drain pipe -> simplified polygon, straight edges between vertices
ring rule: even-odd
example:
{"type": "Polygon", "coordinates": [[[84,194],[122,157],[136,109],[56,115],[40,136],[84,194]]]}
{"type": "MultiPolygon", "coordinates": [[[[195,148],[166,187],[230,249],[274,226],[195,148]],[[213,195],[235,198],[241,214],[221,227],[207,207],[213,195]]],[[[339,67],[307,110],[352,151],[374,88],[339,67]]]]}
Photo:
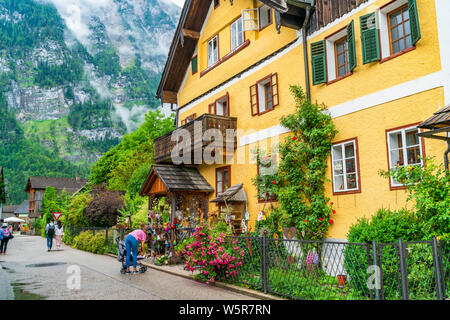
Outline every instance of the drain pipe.
{"type": "Polygon", "coordinates": [[[306,96],[309,101],[311,101],[310,85],[309,76],[308,52],[307,41],[307,28],[309,24],[311,12],[311,8],[313,8],[315,3],[315,1],[313,1],[311,5],[311,6],[306,7],[306,14],[305,21],[302,28],[303,51],[304,55],[304,62],[305,76],[306,96]]]}
{"type": "Polygon", "coordinates": [[[450,152],[450,140],[447,140],[447,143],[448,147],[446,151],[444,153],[444,162],[445,168],[447,172],[445,173],[449,174],[449,162],[448,155],[450,152]]]}

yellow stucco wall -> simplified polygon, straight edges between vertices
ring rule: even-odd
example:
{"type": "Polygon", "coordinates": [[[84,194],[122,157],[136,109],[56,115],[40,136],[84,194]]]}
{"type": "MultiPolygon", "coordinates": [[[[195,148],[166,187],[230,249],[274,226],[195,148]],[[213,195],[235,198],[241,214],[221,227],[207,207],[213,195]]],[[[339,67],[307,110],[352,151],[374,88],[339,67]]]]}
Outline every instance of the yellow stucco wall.
{"type": "Polygon", "coordinates": [[[230,26],[233,21],[240,17],[243,9],[255,8],[261,5],[260,1],[248,0],[234,1],[232,6],[229,1],[222,1],[216,9],[212,8],[198,42],[197,52],[199,61],[198,72],[193,75],[190,68],[183,87],[178,94],[178,105],[182,106],[201,94],[218,85],[227,79],[242,71],[254,63],[296,39],[296,30],[283,28],[281,34],[277,34],[274,23],[265,28],[260,31],[249,31],[245,32],[245,39],[250,40],[250,45],[238,52],[232,57],[202,76],[200,76],[201,72],[207,69],[207,44],[209,40],[217,34],[219,35],[219,58],[223,57],[230,52],[230,26]]]}
{"type": "MultiPolygon", "coordinates": [[[[388,168],[385,130],[423,121],[444,105],[444,93],[441,86],[421,93],[420,86],[417,93],[334,118],[334,122],[339,132],[334,141],[358,137],[359,163],[361,178],[361,193],[333,196],[330,183],[326,182],[326,193],[334,203],[337,212],[333,219],[335,223],[330,228],[328,238],[345,238],[349,226],[360,217],[372,215],[380,207],[395,209],[405,206],[405,190],[390,191],[389,181],[377,173],[388,168]]],[[[355,25],[357,66],[352,75],[334,83],[311,86],[311,99],[331,107],[440,71],[441,67],[434,0],[418,0],[419,22],[422,36],[415,49],[385,62],[374,62],[366,65],[362,65],[359,16],[372,12],[391,0],[379,0],[344,20],[313,35],[306,45],[321,40],[346,26],[353,18],[355,25]]],[[[304,87],[303,48],[300,44],[273,61],[250,71],[232,84],[220,89],[216,93],[194,103],[180,112],[180,120],[194,113],[198,116],[208,112],[208,105],[228,92],[230,100],[230,116],[237,117],[238,128],[248,133],[252,130],[258,131],[279,125],[281,117],[295,111],[294,100],[289,90],[289,85],[296,84],[304,87]],[[249,87],[271,73],[278,73],[279,103],[275,110],[259,116],[251,116],[249,87]]],[[[206,67],[206,41],[219,31],[219,45],[221,57],[229,51],[229,23],[239,16],[242,9],[254,5],[252,1],[235,1],[232,7],[228,2],[221,2],[220,7],[212,10],[199,42],[199,72],[192,76],[190,71],[178,96],[179,106],[183,105],[214,87],[279,48],[296,39],[296,32],[285,28],[277,35],[274,24],[260,32],[246,32],[246,38],[250,40],[250,45],[200,78],[200,72],[206,67]]],[[[252,226],[262,205],[257,202],[255,189],[251,181],[257,174],[256,164],[249,162],[250,150],[254,149],[255,144],[239,147],[237,151],[244,150],[247,156],[247,164],[232,164],[231,169],[231,185],[243,182],[249,200],[248,205],[252,226]]],[[[443,142],[426,139],[424,144],[426,156],[435,156],[440,163],[445,147],[443,142]]],[[[215,188],[215,169],[224,165],[199,165],[200,172],[215,188]]],[[[327,178],[331,180],[331,170],[327,169],[327,178]]],[[[215,205],[211,204],[209,210],[215,210],[215,205]]],[[[289,134],[282,134],[280,139],[289,134]]]]}

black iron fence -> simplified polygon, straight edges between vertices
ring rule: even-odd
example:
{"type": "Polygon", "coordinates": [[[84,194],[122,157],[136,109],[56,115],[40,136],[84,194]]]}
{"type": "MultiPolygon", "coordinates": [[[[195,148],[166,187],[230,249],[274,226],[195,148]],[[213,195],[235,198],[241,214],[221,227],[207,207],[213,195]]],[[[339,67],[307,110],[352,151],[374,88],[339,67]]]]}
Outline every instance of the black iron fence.
{"type": "Polygon", "coordinates": [[[450,298],[450,279],[449,275],[450,253],[448,242],[438,240],[414,242],[404,242],[400,240],[394,243],[385,244],[369,243],[354,243],[330,241],[316,241],[275,239],[263,237],[239,237],[229,237],[230,241],[238,241],[239,246],[245,250],[244,260],[237,277],[231,279],[223,277],[219,280],[242,284],[264,291],[266,293],[272,293],[294,299],[323,300],[393,300],[397,299],[438,300],[450,298]]]}
{"type": "MultiPolygon", "coordinates": [[[[243,262],[236,277],[232,278],[219,277],[219,280],[245,285],[262,291],[294,299],[319,300],[436,300],[450,299],[450,246],[448,241],[439,241],[434,238],[430,241],[405,242],[401,240],[391,243],[355,243],[332,241],[318,241],[278,239],[263,237],[236,236],[228,238],[228,241],[237,241],[239,246],[244,250],[243,262]]],[[[64,240],[69,244],[83,232],[87,231],[93,235],[100,234],[107,252],[117,254],[117,245],[132,229],[66,226],[64,240]]],[[[157,239],[154,235],[150,235],[148,244],[151,251],[163,251],[169,247],[165,245],[167,238],[157,239]]],[[[175,235],[178,243],[192,235],[193,229],[184,229],[175,235]]]]}

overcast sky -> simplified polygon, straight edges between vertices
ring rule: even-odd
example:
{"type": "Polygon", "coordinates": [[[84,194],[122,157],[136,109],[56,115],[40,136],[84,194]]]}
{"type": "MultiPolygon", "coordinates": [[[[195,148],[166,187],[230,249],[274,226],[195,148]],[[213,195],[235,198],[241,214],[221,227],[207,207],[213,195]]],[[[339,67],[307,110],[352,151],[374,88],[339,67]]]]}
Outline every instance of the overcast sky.
{"type": "Polygon", "coordinates": [[[175,3],[176,4],[181,7],[183,7],[185,0],[170,0],[170,1],[175,3]]]}

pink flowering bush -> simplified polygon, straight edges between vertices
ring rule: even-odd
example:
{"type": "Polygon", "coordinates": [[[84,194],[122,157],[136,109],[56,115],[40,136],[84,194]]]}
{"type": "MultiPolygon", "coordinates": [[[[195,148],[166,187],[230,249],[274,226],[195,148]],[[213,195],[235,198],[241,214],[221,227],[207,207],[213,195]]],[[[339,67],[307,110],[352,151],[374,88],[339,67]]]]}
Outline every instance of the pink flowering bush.
{"type": "Polygon", "coordinates": [[[184,242],[182,246],[178,250],[186,259],[185,269],[193,271],[197,268],[200,272],[197,278],[204,281],[208,284],[215,281],[219,277],[231,278],[236,277],[239,273],[239,269],[243,262],[244,251],[237,245],[237,240],[232,240],[226,237],[231,236],[231,231],[224,222],[220,222],[211,227],[206,223],[201,223],[195,230],[192,236],[184,242]]]}

